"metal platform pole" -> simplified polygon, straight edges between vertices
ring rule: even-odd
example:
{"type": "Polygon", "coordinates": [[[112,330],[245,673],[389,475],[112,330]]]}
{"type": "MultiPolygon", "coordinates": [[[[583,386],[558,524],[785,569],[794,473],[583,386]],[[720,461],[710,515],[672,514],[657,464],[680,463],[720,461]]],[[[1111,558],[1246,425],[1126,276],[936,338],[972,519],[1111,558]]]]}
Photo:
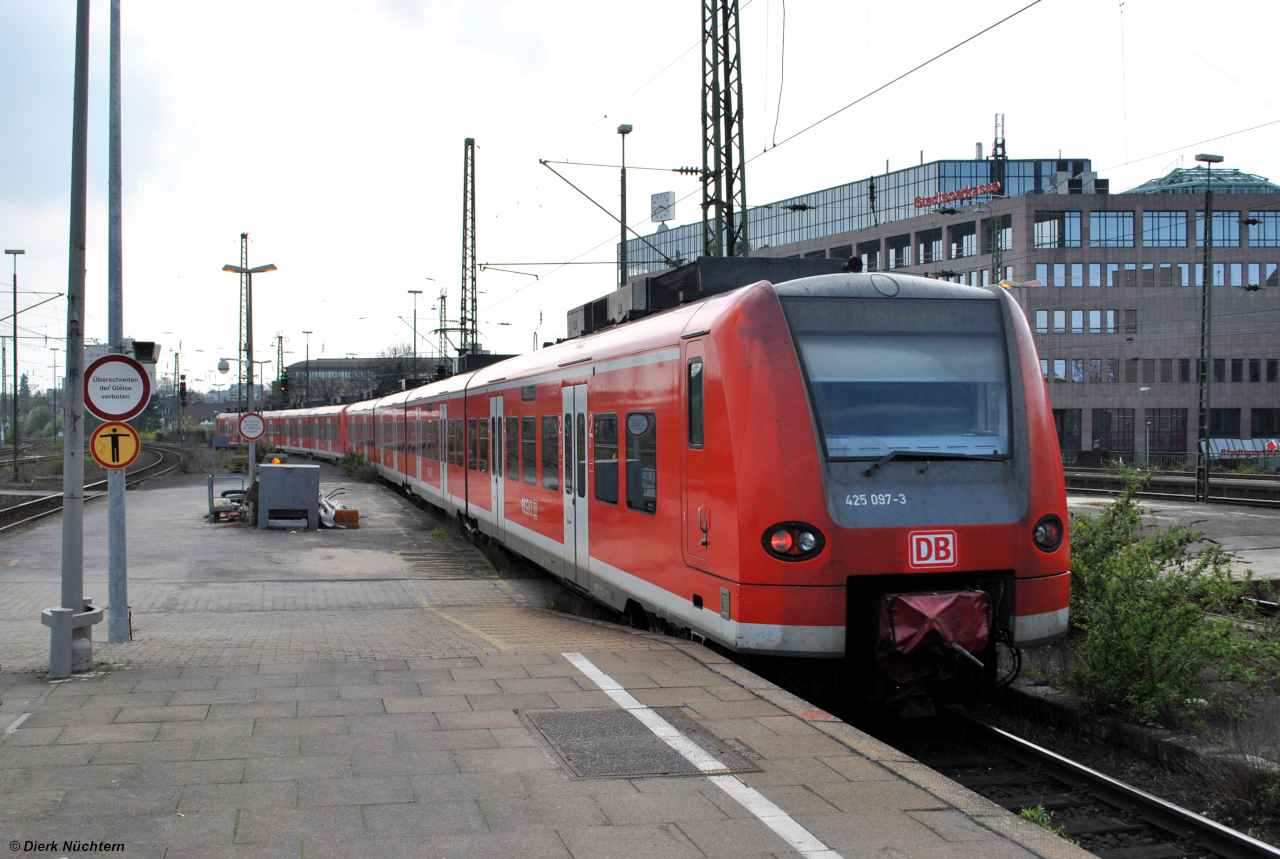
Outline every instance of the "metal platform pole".
{"type": "MultiPolygon", "coordinates": [[[[108,276],[108,342],[111,352],[123,353],[122,260],[121,137],[120,24],[120,0],[111,0],[110,37],[109,179],[108,276]]],[[[131,640],[127,588],[126,518],[125,511],[125,468],[108,470],[108,642],[119,643],[131,640]]]]}

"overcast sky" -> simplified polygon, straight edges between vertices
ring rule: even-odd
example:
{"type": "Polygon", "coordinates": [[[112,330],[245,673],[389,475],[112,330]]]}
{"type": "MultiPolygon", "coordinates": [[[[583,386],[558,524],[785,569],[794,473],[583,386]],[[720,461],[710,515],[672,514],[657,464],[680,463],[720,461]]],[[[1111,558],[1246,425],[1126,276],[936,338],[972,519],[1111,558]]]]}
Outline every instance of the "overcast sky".
{"type": "MultiPolygon", "coordinates": [[[[663,168],[700,164],[700,3],[696,0],[503,2],[499,0],[313,0],[204,3],[122,0],[125,333],[163,343],[168,368],[178,345],[193,389],[228,381],[213,368],[236,351],[239,278],[219,269],[239,256],[239,233],[250,233],[250,265],[274,263],[280,270],[255,279],[255,335],[260,360],[275,358],[273,337],[286,335],[286,363],[304,358],[304,330],[311,330],[311,357],[363,356],[411,339],[412,289],[419,289],[418,331],[436,327],[435,295],[446,289],[452,319],[460,303],[462,140],[476,138],[479,262],[540,274],[542,279],[490,270],[479,275],[481,332],[486,349],[515,352],[565,333],[565,310],[613,289],[617,273],[609,265],[553,268],[524,263],[615,260],[617,230],[611,220],[537,163],[539,158],[618,163],[618,123],[631,123],[628,163],[663,168]]],[[[1088,157],[1115,191],[1127,189],[1207,150],[1225,155],[1225,165],[1280,180],[1280,123],[1207,144],[1202,141],[1280,119],[1279,60],[1269,41],[1280,23],[1280,3],[1258,1],[1205,4],[1165,0],[1045,0],[925,69],[755,160],[746,168],[749,205],[844,183],[925,160],[972,157],[977,140],[990,150],[994,113],[1005,112],[1010,157],[1088,157]]],[[[746,144],[752,156],[1023,6],[1028,0],[873,2],[866,0],[789,0],[767,0],[749,0],[742,9],[746,144]]],[[[27,250],[18,263],[21,308],[66,289],[75,6],[74,0],[0,0],[0,246],[27,250]]],[[[93,0],[91,47],[87,336],[106,339],[108,0],[93,0]]],[[[47,387],[65,331],[65,298],[21,315],[21,369],[47,387]]],[[[646,234],[650,193],[696,193],[697,179],[672,173],[629,171],[630,221],[646,234]]],[[[619,204],[617,170],[570,166],[565,175],[611,210],[619,204]]],[[[698,220],[697,195],[676,205],[677,224],[698,220]]]]}

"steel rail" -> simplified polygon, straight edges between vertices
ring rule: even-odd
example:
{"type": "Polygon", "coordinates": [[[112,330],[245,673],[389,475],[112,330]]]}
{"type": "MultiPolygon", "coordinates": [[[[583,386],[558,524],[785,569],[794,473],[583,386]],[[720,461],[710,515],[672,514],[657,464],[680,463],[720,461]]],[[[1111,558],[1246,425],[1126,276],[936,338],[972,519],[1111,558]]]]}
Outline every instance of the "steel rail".
{"type": "Polygon", "coordinates": [[[1011,757],[1026,765],[1038,766],[1065,783],[1086,791],[1116,807],[1130,812],[1167,831],[1192,839],[1205,848],[1226,859],[1280,859],[1280,849],[1133,786],[995,727],[983,723],[952,708],[947,708],[948,714],[967,729],[991,739],[1009,751],[1011,757]]]}
{"type": "MultiPolygon", "coordinates": [[[[0,534],[62,511],[63,504],[59,503],[54,507],[37,513],[15,522],[0,526],[0,534]]],[[[63,498],[63,493],[56,493],[6,508],[0,509],[0,516],[4,516],[26,507],[33,507],[63,498]]],[[[150,473],[134,473],[126,482],[126,486],[135,486],[142,482],[171,472],[180,465],[180,461],[161,471],[150,473]]],[[[163,464],[167,450],[148,447],[143,449],[158,455],[157,460],[137,470],[139,472],[149,472],[163,464]]],[[[105,496],[105,491],[85,495],[85,502],[105,496]]],[[[84,489],[88,490],[95,487],[104,485],[108,482],[104,479],[85,485],[84,489]]]]}

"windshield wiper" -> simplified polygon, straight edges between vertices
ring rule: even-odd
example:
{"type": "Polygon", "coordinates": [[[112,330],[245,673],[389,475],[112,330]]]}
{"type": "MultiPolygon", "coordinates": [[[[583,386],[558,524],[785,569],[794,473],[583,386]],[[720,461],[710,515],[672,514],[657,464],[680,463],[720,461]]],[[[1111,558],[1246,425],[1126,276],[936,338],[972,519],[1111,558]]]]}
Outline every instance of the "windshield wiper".
{"type": "Polygon", "coordinates": [[[955,460],[998,460],[1003,458],[999,455],[971,454],[894,449],[890,451],[863,471],[865,476],[871,476],[884,465],[895,459],[955,460]]]}

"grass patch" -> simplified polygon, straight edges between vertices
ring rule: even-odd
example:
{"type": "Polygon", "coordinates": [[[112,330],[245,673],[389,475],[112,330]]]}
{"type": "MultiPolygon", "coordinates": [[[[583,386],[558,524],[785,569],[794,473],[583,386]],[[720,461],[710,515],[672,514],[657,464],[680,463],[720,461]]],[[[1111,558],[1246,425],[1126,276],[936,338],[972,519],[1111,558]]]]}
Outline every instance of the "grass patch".
{"type": "Polygon", "coordinates": [[[1052,814],[1040,804],[1032,808],[1025,808],[1020,811],[1018,816],[1078,846],[1079,842],[1066,836],[1064,827],[1053,828],[1052,823],[1052,814]]]}

